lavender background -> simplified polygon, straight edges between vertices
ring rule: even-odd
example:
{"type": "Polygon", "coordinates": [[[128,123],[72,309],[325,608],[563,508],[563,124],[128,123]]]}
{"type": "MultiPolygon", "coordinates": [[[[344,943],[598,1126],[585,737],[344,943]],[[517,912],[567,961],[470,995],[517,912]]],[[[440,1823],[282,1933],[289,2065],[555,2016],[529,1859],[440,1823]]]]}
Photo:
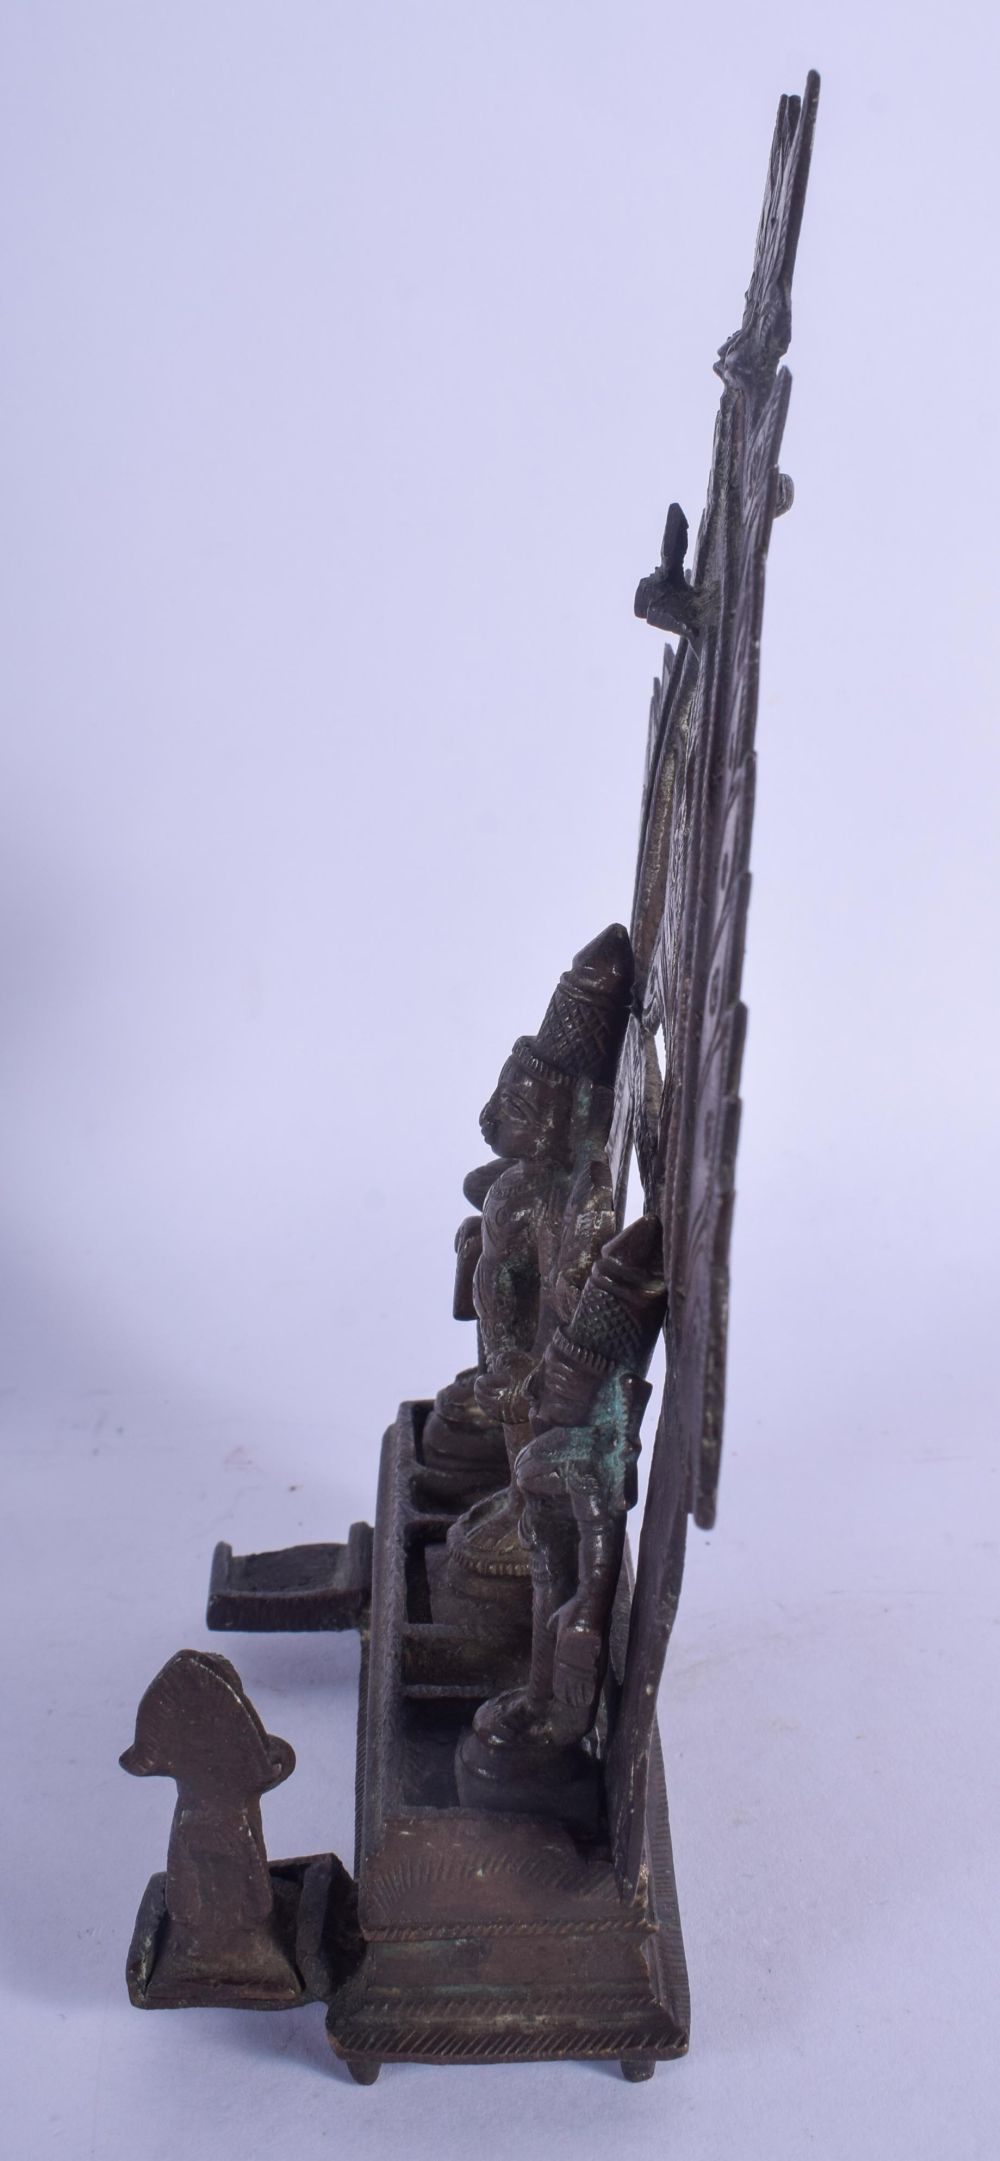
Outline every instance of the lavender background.
{"type": "MultiPolygon", "coordinates": [[[[6,1769],[3,2000],[8,2150],[45,2160],[356,2153],[600,2154],[956,2161],[997,2152],[991,1910],[996,1898],[995,1108],[996,542],[996,13],[982,8],[822,6],[480,5],[8,0],[1,13],[5,758],[0,804],[0,992],[6,1769]],[[713,352],[741,315],[776,98],[814,64],[825,77],[797,284],[786,463],[798,492],[773,541],[766,619],[727,1445],[718,1533],[694,1538],[661,1713],[695,2015],[691,2058],[635,2091],[595,2067],[389,2072],[366,2093],[329,2068],[321,2015],[136,2017],[121,1978],[136,1903],[164,1852],[173,1788],[128,1785],[115,1766],[143,1686],[175,1647],[199,1642],[210,1551],[332,1536],[373,1506],[378,1439],[400,1396],[433,1391],[470,1353],[448,1311],[462,1173],[483,1154],[475,1118],[512,1036],[537,1024],[555,976],[583,940],[629,907],[647,697],[660,646],[630,611],[672,496],[699,515],[716,401],[713,352]]],[[[355,1642],[245,1639],[234,1647],[246,1685],[301,1767],[265,1807],[271,1854],[351,1847],[355,1642]]]]}

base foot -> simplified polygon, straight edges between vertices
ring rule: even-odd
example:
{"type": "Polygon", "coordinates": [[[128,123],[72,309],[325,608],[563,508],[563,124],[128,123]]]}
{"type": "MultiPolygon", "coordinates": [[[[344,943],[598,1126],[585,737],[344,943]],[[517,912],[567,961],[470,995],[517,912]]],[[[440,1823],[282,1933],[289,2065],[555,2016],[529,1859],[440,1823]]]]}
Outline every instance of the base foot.
{"type": "Polygon", "coordinates": [[[377,2080],[382,2067],[380,2060],[371,2058],[349,2057],[345,2059],[347,2069],[352,2079],[361,2086],[372,2086],[377,2080]]]}
{"type": "Polygon", "coordinates": [[[656,2061],[655,2057],[633,2056],[620,2058],[620,2068],[625,2081],[632,2083],[644,2082],[652,2078],[656,2068],[656,2061]]]}

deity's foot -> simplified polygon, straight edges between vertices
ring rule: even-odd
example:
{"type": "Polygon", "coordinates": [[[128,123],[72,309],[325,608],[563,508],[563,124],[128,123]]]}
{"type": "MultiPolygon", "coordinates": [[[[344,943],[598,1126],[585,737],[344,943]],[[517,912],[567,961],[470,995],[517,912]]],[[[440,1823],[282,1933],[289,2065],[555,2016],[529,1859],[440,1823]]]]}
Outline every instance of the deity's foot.
{"type": "Polygon", "coordinates": [[[550,1746],[552,1737],[550,1709],[547,1704],[539,1705],[528,1688],[518,1688],[505,1691],[481,1705],[473,1719],[473,1735],[484,1750],[509,1756],[518,1750],[550,1746]]]}
{"type": "Polygon", "coordinates": [[[597,1831],[600,1810],[600,1769],[596,1758],[581,1741],[562,1742],[555,1736],[550,1708],[539,1708],[524,1689],[509,1691],[482,1705],[456,1753],[456,1775],[460,1804],[467,1808],[520,1812],[557,1817],[587,1831],[597,1831]]]}
{"type": "Polygon", "coordinates": [[[467,1474],[488,1475],[493,1479],[493,1491],[507,1468],[507,1457],[502,1427],[485,1422],[447,1420],[435,1407],[428,1415],[421,1437],[421,1454],[425,1466],[445,1470],[462,1467],[467,1474]]]}
{"type": "Polygon", "coordinates": [[[441,1501],[453,1499],[461,1505],[492,1493],[508,1468],[503,1428],[485,1418],[472,1399],[451,1401],[457,1394],[457,1383],[447,1390],[443,1390],[426,1418],[420,1440],[420,1467],[416,1478],[422,1493],[441,1501]]]}
{"type": "Polygon", "coordinates": [[[419,1465],[416,1484],[422,1496],[436,1502],[454,1501],[460,1507],[494,1491],[507,1470],[507,1457],[502,1426],[489,1418],[476,1401],[475,1388],[479,1368],[468,1368],[439,1392],[424,1422],[419,1440],[419,1465]]]}

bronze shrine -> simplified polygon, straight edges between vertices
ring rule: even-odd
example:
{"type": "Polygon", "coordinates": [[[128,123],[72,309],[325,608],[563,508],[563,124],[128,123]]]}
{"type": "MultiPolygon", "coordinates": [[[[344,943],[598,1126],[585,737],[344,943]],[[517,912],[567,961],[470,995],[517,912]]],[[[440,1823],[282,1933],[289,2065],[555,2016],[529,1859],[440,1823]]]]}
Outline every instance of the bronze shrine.
{"type": "Polygon", "coordinates": [[[778,461],[790,388],[791,287],[820,84],[811,73],[803,96],[780,100],[744,320],[715,361],[722,387],[705,507],[689,567],[687,519],[671,505],[658,568],[638,585],[636,614],[671,635],[649,716],[632,920],[591,934],[556,985],[538,1030],[515,1042],[479,1121],[492,1161],[469,1172],[456,1244],[455,1315],[475,1324],[475,1359],[429,1402],[404,1402],[383,1443],[374,1529],[356,1523],[346,1541],[239,1557],[222,1544],[213,1559],[207,1625],[221,1631],[355,1629],[362,1639],[354,1875],[330,1854],[267,1864],[259,1800],[295,1767],[290,1745],[266,1733],[228,1659],[188,1649],[173,1656],[143,1696],[126,1770],[174,1778],[179,1789],[166,1870],[147,1886],[128,1958],[128,1987],[135,2005],[280,2007],[323,2000],[332,2048],[362,2084],[393,2060],[476,2062],[608,2057],[633,2081],[688,2048],[688,1990],[654,1705],[682,1581],[687,1518],[714,1523],[722,1435],[730,1240],[745,1011],[740,1001],[754,789],[754,743],[765,564],[773,521],[793,500],[778,461]],[[667,1365],[634,1568],[627,1540],[652,1355],[662,1334],[667,1365]],[[631,1160],[642,1183],[642,1214],[625,1222],[631,1160]]]}

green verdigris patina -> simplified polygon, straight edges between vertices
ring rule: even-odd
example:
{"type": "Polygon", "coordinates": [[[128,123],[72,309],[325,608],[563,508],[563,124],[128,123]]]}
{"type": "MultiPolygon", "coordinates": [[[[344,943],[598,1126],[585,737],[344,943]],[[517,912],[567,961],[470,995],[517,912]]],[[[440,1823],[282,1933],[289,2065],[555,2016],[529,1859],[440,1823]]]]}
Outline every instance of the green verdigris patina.
{"type": "Polygon", "coordinates": [[[470,1805],[509,1805],[508,1785],[538,1779],[561,1805],[567,1785],[584,1784],[590,1756],[585,1744],[594,1727],[607,1664],[610,1617],[621,1569],[627,1512],[636,1501],[640,1423],[650,1390],[644,1377],[667,1310],[660,1223],[644,1215],[614,1238],[594,1265],[567,1326],[557,1327],[527,1387],[532,1436],[517,1457],[513,1473],[521,1503],[519,1534],[529,1553],[533,1594],[531,1662],[526,1684],[488,1700],[477,1712],[471,1733],[459,1750],[459,1784],[470,1805]]]}

